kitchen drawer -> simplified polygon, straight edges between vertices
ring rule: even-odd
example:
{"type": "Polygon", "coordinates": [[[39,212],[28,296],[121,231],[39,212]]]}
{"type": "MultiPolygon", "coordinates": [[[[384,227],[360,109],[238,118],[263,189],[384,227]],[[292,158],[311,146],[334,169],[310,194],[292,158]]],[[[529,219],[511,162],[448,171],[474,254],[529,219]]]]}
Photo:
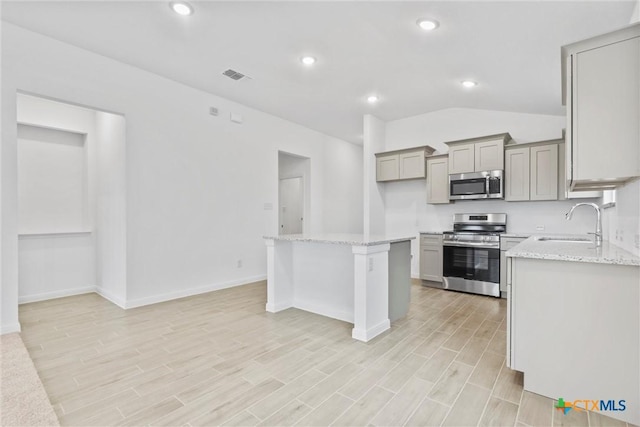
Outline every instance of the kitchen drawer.
{"type": "Polygon", "coordinates": [[[527,239],[524,237],[520,238],[514,237],[501,237],[500,242],[500,249],[501,251],[505,251],[509,250],[520,243],[527,239]]]}
{"type": "Polygon", "coordinates": [[[421,246],[430,245],[442,245],[442,235],[427,235],[421,234],[420,239],[420,244],[421,246]]]}

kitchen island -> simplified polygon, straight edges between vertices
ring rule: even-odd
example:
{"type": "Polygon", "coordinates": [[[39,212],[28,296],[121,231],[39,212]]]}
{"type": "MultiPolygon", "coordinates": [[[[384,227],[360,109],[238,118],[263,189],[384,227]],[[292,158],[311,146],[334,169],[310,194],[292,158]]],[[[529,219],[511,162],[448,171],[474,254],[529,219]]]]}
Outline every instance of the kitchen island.
{"type": "Polygon", "coordinates": [[[507,251],[507,296],[508,300],[507,349],[507,364],[510,368],[524,373],[524,389],[554,399],[563,398],[565,402],[580,400],[601,400],[607,402],[605,415],[634,424],[640,424],[640,258],[605,241],[599,247],[587,236],[533,236],[507,251]]]}
{"type": "Polygon", "coordinates": [[[294,235],[266,236],[267,256],[267,298],[266,311],[274,313],[293,307],[354,324],[352,338],[362,341],[368,341],[390,328],[390,322],[404,316],[408,312],[410,289],[410,242],[414,237],[369,236],[353,234],[300,234],[294,235]]]}

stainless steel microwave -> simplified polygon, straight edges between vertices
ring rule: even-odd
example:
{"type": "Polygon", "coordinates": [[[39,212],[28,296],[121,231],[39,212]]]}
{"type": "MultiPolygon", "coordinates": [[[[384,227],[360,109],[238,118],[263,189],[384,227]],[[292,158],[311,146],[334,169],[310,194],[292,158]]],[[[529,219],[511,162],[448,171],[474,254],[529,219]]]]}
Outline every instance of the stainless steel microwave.
{"type": "Polygon", "coordinates": [[[483,199],[504,199],[504,193],[503,170],[495,170],[491,171],[487,171],[457,174],[449,174],[449,180],[450,200],[483,199]]]}

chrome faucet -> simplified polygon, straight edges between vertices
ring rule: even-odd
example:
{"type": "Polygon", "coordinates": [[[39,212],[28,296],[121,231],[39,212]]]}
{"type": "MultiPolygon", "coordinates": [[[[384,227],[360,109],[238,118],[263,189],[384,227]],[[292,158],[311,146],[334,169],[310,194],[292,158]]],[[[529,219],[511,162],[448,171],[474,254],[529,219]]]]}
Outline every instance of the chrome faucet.
{"type": "Polygon", "coordinates": [[[595,235],[595,242],[596,246],[602,246],[602,227],[601,212],[600,208],[597,204],[593,203],[578,203],[572,207],[570,211],[566,215],[566,219],[569,220],[572,218],[573,211],[580,206],[590,206],[594,208],[597,214],[596,222],[596,226],[595,233],[587,233],[595,235]]]}

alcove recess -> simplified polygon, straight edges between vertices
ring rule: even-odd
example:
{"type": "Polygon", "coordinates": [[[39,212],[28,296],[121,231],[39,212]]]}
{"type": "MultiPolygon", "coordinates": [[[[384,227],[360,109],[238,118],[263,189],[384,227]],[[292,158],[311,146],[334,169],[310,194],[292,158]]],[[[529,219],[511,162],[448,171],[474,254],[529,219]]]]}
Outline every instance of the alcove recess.
{"type": "Polygon", "coordinates": [[[17,121],[19,302],[23,303],[89,292],[99,292],[118,304],[124,304],[126,292],[125,147],[125,120],[123,116],[21,93],[17,94],[17,121]]]}

